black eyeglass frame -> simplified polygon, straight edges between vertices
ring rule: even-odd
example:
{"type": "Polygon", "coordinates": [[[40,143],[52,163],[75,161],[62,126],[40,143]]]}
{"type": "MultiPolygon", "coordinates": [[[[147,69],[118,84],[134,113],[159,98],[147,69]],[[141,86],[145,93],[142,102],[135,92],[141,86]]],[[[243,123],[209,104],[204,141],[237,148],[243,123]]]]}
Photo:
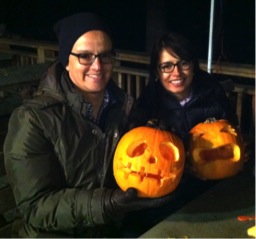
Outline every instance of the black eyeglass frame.
{"type": "Polygon", "coordinates": [[[77,57],[80,64],[83,65],[89,65],[93,64],[97,57],[99,58],[102,64],[109,64],[114,62],[116,54],[113,50],[109,51],[103,52],[99,54],[88,53],[90,52],[86,53],[81,53],[77,54],[79,53],[70,52],[70,55],[76,56],[77,57]],[[91,58],[90,62],[86,63],[82,62],[81,59],[82,58],[83,60],[83,56],[86,56],[84,55],[91,56],[91,58]],[[111,58],[110,59],[112,60],[106,61],[104,60],[103,56],[107,54],[110,54],[111,58]]]}
{"type": "Polygon", "coordinates": [[[175,64],[171,62],[166,62],[158,65],[159,70],[163,73],[172,73],[177,65],[178,69],[185,70],[189,69],[192,65],[192,61],[181,60],[175,64]],[[166,71],[166,68],[163,67],[166,65],[167,65],[172,68],[171,69],[166,71]]]}

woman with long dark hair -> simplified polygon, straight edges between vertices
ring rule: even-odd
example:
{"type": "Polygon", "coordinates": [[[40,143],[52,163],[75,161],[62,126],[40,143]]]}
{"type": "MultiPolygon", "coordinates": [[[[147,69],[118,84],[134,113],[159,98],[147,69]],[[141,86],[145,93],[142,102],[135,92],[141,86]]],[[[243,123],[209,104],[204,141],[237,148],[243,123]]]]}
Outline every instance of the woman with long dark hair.
{"type": "Polygon", "coordinates": [[[200,68],[196,53],[190,41],[178,33],[170,32],[162,35],[155,43],[151,52],[150,73],[149,83],[144,90],[138,100],[139,114],[136,116],[135,125],[144,125],[148,119],[158,119],[160,127],[174,132],[182,138],[186,147],[188,142],[189,130],[197,124],[204,121],[208,118],[213,117],[217,119],[227,119],[231,122],[237,125],[237,119],[236,114],[231,105],[220,82],[211,75],[200,68]]]}

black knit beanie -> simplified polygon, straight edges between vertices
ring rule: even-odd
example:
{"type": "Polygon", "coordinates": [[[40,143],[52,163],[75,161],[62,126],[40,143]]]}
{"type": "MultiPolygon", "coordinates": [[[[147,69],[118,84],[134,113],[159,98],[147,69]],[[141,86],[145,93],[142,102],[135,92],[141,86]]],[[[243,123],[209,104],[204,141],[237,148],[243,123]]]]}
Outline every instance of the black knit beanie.
{"type": "Polygon", "coordinates": [[[68,62],[69,55],[72,49],[74,44],[80,36],[89,31],[94,30],[100,30],[105,32],[111,37],[110,30],[100,17],[93,13],[86,12],[84,13],[78,13],[65,18],[56,23],[53,28],[55,32],[59,42],[59,59],[62,64],[65,68],[68,62]]]}

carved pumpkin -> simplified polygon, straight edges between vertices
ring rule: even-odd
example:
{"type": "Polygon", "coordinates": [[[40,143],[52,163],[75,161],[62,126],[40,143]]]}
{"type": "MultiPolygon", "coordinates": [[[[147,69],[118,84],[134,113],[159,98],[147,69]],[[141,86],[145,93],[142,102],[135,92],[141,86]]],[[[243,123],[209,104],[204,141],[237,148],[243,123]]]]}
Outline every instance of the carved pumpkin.
{"type": "Polygon", "coordinates": [[[202,123],[200,123],[190,130],[191,137],[189,155],[190,153],[190,160],[194,174],[202,179],[220,179],[230,177],[235,175],[242,169],[243,165],[243,161],[244,147],[242,141],[241,136],[233,126],[226,120],[216,120],[215,118],[211,118],[202,123]]]}
{"type": "Polygon", "coordinates": [[[167,131],[161,130],[148,125],[135,128],[126,133],[121,139],[118,144],[115,152],[113,166],[114,174],[116,181],[120,188],[124,191],[130,187],[137,188],[139,197],[159,197],[168,194],[175,190],[179,183],[184,169],[185,154],[183,142],[175,135],[167,131]]]}

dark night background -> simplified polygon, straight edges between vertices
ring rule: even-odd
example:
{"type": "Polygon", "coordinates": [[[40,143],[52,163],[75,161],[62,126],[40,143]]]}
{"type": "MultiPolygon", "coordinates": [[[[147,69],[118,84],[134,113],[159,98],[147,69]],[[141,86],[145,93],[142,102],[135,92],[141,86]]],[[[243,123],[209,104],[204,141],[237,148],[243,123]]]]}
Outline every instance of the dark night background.
{"type": "MultiPolygon", "coordinates": [[[[53,24],[60,19],[71,14],[82,11],[92,11],[97,13],[106,18],[113,31],[116,48],[126,50],[139,51],[143,52],[148,51],[146,44],[147,40],[147,24],[148,10],[147,6],[148,2],[162,3],[162,13],[158,16],[162,18],[166,28],[177,31],[187,36],[194,42],[198,49],[200,59],[207,59],[208,49],[210,6],[210,0],[121,0],[0,0],[0,23],[6,24],[8,33],[13,36],[19,36],[23,38],[52,41],[56,41],[52,28],[53,24]]],[[[215,0],[215,32],[213,54],[215,60],[219,59],[223,61],[248,64],[255,64],[255,0],[215,0]]],[[[158,17],[155,13],[153,20],[158,17]]],[[[150,22],[154,22],[151,18],[150,22]]]]}

